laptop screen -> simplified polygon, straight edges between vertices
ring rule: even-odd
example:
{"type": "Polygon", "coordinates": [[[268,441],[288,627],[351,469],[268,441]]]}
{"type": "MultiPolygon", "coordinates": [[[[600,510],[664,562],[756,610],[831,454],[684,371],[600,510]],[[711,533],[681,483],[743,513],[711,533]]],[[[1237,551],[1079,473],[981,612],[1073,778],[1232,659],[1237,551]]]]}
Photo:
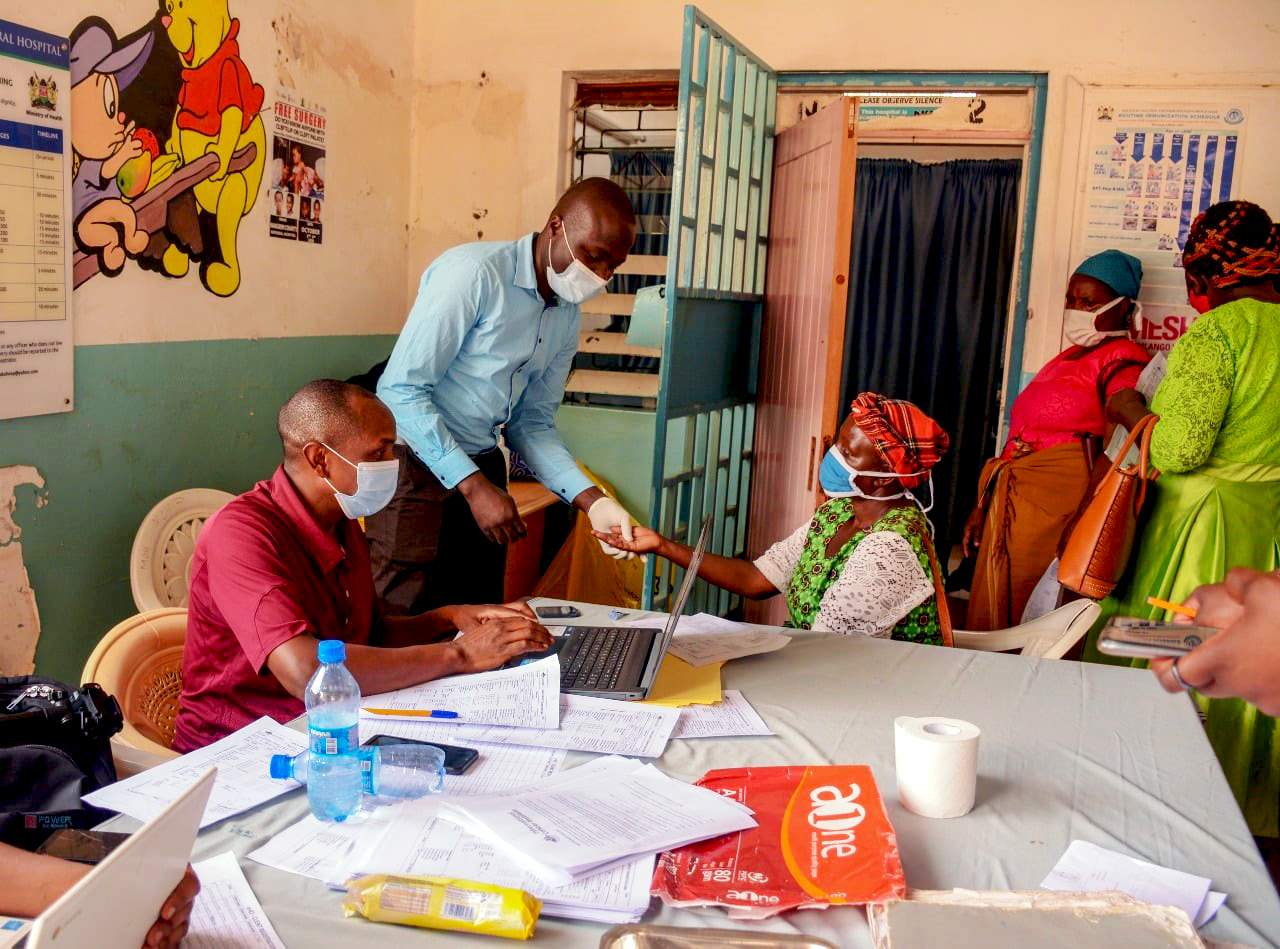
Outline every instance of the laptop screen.
{"type": "Polygon", "coordinates": [[[699,537],[691,559],[676,597],[662,636],[661,647],[664,652],[674,634],[679,617],[683,611],[704,557],[711,524],[711,516],[707,516],[703,522],[699,537]]]}

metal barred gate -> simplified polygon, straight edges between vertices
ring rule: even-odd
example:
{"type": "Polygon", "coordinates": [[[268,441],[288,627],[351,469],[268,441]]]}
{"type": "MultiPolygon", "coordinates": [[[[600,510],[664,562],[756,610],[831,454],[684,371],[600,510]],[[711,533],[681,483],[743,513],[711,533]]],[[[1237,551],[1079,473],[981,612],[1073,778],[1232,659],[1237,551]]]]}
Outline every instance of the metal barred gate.
{"type": "MultiPolygon", "coordinates": [[[[744,553],[751,479],[758,363],[772,174],[777,73],[691,5],[685,11],[668,258],[665,337],[657,409],[653,467],[651,527],[686,544],[696,537],[704,516],[713,517],[709,551],[731,557],[744,553]]],[[[650,558],[645,573],[644,607],[669,610],[672,591],[683,577],[673,565],[650,558]]],[[[691,599],[691,610],[723,614],[734,606],[733,595],[699,581],[691,599]]]]}

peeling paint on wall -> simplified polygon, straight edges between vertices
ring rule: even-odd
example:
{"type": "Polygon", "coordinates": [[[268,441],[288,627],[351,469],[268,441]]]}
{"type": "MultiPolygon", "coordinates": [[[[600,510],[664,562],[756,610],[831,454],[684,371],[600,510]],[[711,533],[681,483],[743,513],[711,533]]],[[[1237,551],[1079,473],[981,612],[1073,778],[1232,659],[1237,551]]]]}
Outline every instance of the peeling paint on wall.
{"type": "Polygon", "coordinates": [[[0,675],[27,675],[34,671],[34,656],[40,633],[40,624],[34,592],[31,588],[19,538],[22,532],[13,517],[17,504],[17,488],[22,485],[33,485],[38,491],[36,505],[42,507],[47,501],[44,479],[35,467],[27,465],[0,466],[0,675]]]}
{"type": "Polygon", "coordinates": [[[297,15],[292,11],[286,11],[270,21],[276,40],[276,64],[278,80],[283,87],[300,89],[305,87],[305,77],[319,69],[327,69],[346,78],[351,85],[364,91],[367,95],[385,99],[406,93],[397,81],[394,68],[367,45],[360,41],[358,32],[340,31],[314,24],[304,5],[295,1],[297,15]]]}

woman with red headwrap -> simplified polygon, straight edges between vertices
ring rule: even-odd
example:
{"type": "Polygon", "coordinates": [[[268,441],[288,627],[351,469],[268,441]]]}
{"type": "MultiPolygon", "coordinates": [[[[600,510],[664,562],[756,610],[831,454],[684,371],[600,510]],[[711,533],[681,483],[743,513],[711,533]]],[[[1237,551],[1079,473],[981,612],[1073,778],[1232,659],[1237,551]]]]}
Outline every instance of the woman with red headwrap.
{"type": "MultiPolygon", "coordinates": [[[[698,573],[702,579],[740,595],[760,599],[785,592],[793,627],[896,639],[936,645],[951,645],[951,627],[941,592],[941,577],[924,510],[911,492],[930,480],[930,470],[948,448],[949,437],[936,423],[911,403],[866,392],[856,398],[834,444],[822,463],[819,480],[828,499],[809,521],[753,562],[707,554],[698,573]]],[[[647,528],[634,527],[634,541],[626,542],[618,532],[596,535],[609,544],[637,553],[653,552],[687,568],[693,551],[647,528]]]]}
{"type": "MultiPolygon", "coordinates": [[[[1150,463],[1161,472],[1126,576],[1103,606],[1103,614],[1163,618],[1164,610],[1146,605],[1148,594],[1180,603],[1200,585],[1220,581],[1231,567],[1244,566],[1268,572],[1280,566],[1280,321],[1280,296],[1273,282],[1280,271],[1280,240],[1268,214],[1255,204],[1234,200],[1209,207],[1190,227],[1183,253],[1185,281],[1192,305],[1203,313],[1176,343],[1169,355],[1167,372],[1150,406],[1160,418],[1152,431],[1150,463]]],[[[1280,739],[1273,720],[1241,700],[1197,698],[1206,719],[1206,731],[1254,834],[1280,837],[1280,739]]],[[[1147,412],[1135,392],[1119,413],[1130,425],[1147,412]]],[[[1105,660],[1094,648],[1097,626],[1090,636],[1085,658],[1105,660]]]]}

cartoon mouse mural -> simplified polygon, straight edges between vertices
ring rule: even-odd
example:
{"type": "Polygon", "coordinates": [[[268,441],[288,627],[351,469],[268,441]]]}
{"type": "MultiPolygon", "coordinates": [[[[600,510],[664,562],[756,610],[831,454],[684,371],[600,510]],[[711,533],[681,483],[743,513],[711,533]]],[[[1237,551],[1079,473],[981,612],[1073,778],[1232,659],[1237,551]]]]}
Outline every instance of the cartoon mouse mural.
{"type": "Polygon", "coordinates": [[[73,267],[76,287],[100,272],[114,277],[131,257],[139,267],[176,278],[184,277],[195,260],[202,284],[215,295],[229,296],[240,286],[239,223],[255,204],[265,164],[265,130],[259,114],[266,96],[238,54],[239,21],[229,14],[228,0],[161,0],[159,15],[137,31],[118,40],[116,31],[100,17],[87,18],[72,31],[72,141],[75,165],[74,216],[77,250],[73,267]]]}
{"type": "Polygon", "coordinates": [[[129,85],[138,74],[151,48],[153,37],[148,34],[117,48],[115,36],[108,28],[93,22],[75,37],[70,54],[72,117],[71,141],[75,159],[73,186],[73,215],[76,239],[82,247],[99,253],[103,268],[108,273],[118,272],[124,265],[126,251],[137,256],[149,244],[149,235],[138,227],[134,209],[126,202],[117,177],[126,163],[144,153],[143,143],[135,134],[135,126],[119,108],[120,90],[129,85]]]}

